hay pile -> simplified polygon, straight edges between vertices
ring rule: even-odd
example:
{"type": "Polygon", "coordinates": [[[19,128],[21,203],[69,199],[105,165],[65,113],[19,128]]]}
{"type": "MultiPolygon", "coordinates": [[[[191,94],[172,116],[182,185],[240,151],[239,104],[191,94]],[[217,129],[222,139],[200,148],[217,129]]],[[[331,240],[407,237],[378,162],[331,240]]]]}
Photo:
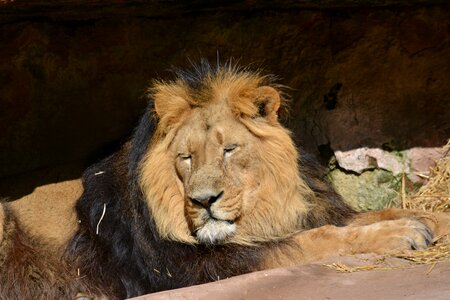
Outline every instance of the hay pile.
{"type": "MultiPolygon", "coordinates": [[[[444,148],[446,155],[441,159],[436,162],[436,166],[432,169],[428,178],[428,182],[419,189],[415,195],[406,195],[403,186],[401,195],[405,195],[403,201],[405,208],[410,209],[421,210],[435,212],[450,212],[450,139],[444,148]]],[[[431,264],[430,273],[435,264],[442,262],[450,262],[450,236],[436,237],[432,246],[424,250],[411,251],[400,255],[395,255],[395,257],[405,259],[411,262],[411,264],[431,264]]],[[[375,264],[353,267],[340,263],[326,264],[325,266],[336,270],[340,272],[350,272],[374,270],[380,270],[404,268],[408,266],[386,266],[381,259],[380,262],[375,264]]]]}
{"type": "Polygon", "coordinates": [[[422,186],[416,194],[411,196],[407,196],[407,200],[406,207],[410,209],[416,209],[437,212],[450,212],[450,140],[444,148],[446,154],[443,158],[436,162],[435,168],[431,170],[431,173],[428,182],[423,186],[422,186]]]}

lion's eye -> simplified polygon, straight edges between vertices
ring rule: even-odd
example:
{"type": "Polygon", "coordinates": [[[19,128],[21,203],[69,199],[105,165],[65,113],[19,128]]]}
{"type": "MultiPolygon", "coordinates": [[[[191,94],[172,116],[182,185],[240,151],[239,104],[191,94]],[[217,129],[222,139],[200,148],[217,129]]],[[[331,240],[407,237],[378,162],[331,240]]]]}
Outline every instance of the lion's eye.
{"type": "Polygon", "coordinates": [[[224,155],[225,157],[231,155],[231,153],[239,146],[236,144],[230,144],[224,147],[224,155]]]}
{"type": "Polygon", "coordinates": [[[179,153],[178,156],[182,161],[190,161],[192,157],[191,154],[179,153]]]}

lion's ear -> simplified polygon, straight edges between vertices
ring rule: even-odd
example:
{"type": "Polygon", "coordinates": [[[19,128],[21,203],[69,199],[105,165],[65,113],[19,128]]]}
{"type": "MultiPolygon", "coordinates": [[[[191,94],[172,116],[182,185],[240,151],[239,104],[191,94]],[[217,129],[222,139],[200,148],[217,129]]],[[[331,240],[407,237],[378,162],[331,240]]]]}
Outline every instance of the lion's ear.
{"type": "Polygon", "coordinates": [[[275,123],[277,120],[277,113],[280,107],[281,99],[279,92],[275,89],[269,86],[263,86],[258,88],[254,91],[253,98],[253,102],[257,109],[257,115],[254,117],[261,117],[266,118],[269,123],[275,123]]]}
{"type": "Polygon", "coordinates": [[[154,99],[154,109],[159,119],[159,125],[166,129],[172,125],[177,123],[181,121],[183,116],[186,112],[190,111],[191,107],[188,101],[184,97],[180,96],[179,92],[172,89],[167,86],[159,86],[156,91],[153,95],[154,99]]]}

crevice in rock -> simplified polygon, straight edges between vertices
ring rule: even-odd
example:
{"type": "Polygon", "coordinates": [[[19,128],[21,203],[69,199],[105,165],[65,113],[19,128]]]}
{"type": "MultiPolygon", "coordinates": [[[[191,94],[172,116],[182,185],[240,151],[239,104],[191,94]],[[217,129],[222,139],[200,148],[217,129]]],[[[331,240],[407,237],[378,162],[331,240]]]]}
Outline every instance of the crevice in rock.
{"type": "Polygon", "coordinates": [[[342,88],[342,84],[338,82],[330,89],[328,93],[324,95],[323,100],[324,103],[327,110],[331,110],[335,109],[338,103],[338,94],[341,88],[342,88]]]}
{"type": "Polygon", "coordinates": [[[329,141],[327,144],[323,144],[318,146],[318,150],[320,155],[321,160],[326,164],[327,163],[334,157],[334,151],[331,147],[329,141]]]}

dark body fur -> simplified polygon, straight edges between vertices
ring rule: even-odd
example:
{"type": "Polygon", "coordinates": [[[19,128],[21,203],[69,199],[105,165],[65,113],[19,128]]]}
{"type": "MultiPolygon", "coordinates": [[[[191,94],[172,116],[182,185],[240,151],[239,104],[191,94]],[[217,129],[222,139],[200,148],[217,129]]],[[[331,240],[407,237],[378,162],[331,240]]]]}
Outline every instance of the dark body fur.
{"type": "Polygon", "coordinates": [[[6,214],[4,232],[4,242],[0,244],[0,300],[47,299],[71,299],[80,291],[84,290],[92,293],[96,293],[92,288],[83,285],[76,277],[76,273],[71,271],[69,267],[61,257],[55,256],[47,248],[45,244],[31,237],[21,229],[21,225],[14,218],[6,209],[6,214]]]}
{"type": "MultiPolygon", "coordinates": [[[[150,214],[138,184],[139,164],[149,145],[155,126],[152,116],[152,104],[150,104],[133,137],[120,151],[89,168],[83,175],[84,192],[77,205],[77,210],[82,227],[69,244],[66,257],[80,269],[83,282],[94,287],[100,287],[105,294],[112,298],[122,298],[213,281],[261,269],[265,253],[276,247],[292,247],[288,241],[270,242],[253,247],[229,244],[212,246],[198,245],[194,246],[160,239],[154,221],[150,214]],[[103,211],[104,204],[106,204],[106,212],[96,235],[96,228],[103,211]]],[[[315,192],[315,199],[309,199],[312,203],[312,208],[306,218],[299,223],[299,230],[330,224],[341,226],[354,212],[341,199],[326,181],[317,164],[309,156],[303,156],[301,163],[302,171],[309,185],[315,192]]]]}

